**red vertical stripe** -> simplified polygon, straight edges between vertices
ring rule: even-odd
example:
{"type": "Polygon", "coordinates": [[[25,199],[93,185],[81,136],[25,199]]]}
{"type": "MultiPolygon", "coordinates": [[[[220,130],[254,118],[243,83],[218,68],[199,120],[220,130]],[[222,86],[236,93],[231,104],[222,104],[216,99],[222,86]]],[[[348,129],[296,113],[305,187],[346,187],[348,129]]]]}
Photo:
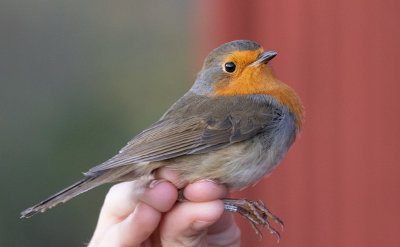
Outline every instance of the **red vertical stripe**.
{"type": "MultiPolygon", "coordinates": [[[[296,90],[302,99],[306,109],[306,119],[302,133],[281,165],[266,179],[255,186],[234,195],[254,199],[263,199],[272,211],[285,220],[286,227],[282,234],[281,246],[400,246],[400,161],[399,157],[400,119],[399,99],[400,85],[400,34],[399,30],[400,16],[400,2],[392,0],[383,1],[361,0],[340,0],[336,1],[320,0],[297,1],[291,0],[269,1],[207,0],[197,1],[194,34],[198,60],[204,58],[209,51],[223,43],[236,39],[249,39],[259,42],[267,50],[276,50],[279,54],[272,63],[278,77],[296,90]]],[[[275,239],[265,231],[265,238],[260,242],[246,221],[239,219],[243,234],[243,246],[275,246],[275,239]]]]}

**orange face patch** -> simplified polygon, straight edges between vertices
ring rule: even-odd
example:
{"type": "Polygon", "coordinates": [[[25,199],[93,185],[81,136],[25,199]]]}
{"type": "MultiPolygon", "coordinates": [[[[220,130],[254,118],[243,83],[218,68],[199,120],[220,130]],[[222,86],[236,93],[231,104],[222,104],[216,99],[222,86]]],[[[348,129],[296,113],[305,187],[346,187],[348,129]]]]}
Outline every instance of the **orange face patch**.
{"type": "Polygon", "coordinates": [[[292,88],[277,79],[273,74],[271,70],[268,66],[263,64],[255,67],[249,66],[264,50],[260,49],[255,51],[238,51],[228,55],[222,64],[223,67],[228,62],[234,62],[236,66],[236,70],[232,73],[226,72],[229,76],[221,81],[214,83],[214,95],[219,96],[230,96],[256,94],[264,94],[274,96],[280,104],[287,106],[298,118],[296,122],[297,127],[301,129],[301,122],[303,118],[303,107],[299,98],[292,88]]]}
{"type": "Polygon", "coordinates": [[[226,71],[227,77],[218,82],[214,82],[214,94],[220,96],[246,95],[249,94],[260,94],[268,92],[274,89],[277,85],[277,80],[268,66],[262,65],[254,67],[249,65],[253,63],[262,52],[263,54],[263,49],[252,51],[236,51],[226,56],[221,66],[225,66],[226,63],[231,62],[235,63],[236,67],[235,71],[230,73],[226,71]]]}
{"type": "Polygon", "coordinates": [[[222,67],[225,63],[230,62],[234,62],[236,65],[238,69],[243,68],[251,63],[255,61],[258,56],[259,55],[265,51],[261,48],[257,50],[247,51],[237,51],[233,52],[226,57],[222,65],[222,67]]]}

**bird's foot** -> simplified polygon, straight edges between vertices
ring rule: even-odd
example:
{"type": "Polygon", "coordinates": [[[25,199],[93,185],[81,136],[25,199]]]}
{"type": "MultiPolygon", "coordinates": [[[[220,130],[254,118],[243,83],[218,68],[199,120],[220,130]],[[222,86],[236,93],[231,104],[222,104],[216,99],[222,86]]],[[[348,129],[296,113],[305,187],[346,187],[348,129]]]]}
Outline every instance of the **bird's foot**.
{"type": "Polygon", "coordinates": [[[267,209],[262,201],[252,201],[244,199],[234,199],[226,198],[221,200],[224,202],[224,209],[227,211],[240,213],[243,217],[247,218],[255,231],[262,239],[262,234],[257,226],[261,225],[262,227],[266,227],[271,233],[276,235],[278,239],[277,238],[278,243],[280,239],[280,233],[272,227],[267,219],[269,218],[273,220],[280,225],[283,231],[284,225],[282,220],[275,216],[267,209]]]}

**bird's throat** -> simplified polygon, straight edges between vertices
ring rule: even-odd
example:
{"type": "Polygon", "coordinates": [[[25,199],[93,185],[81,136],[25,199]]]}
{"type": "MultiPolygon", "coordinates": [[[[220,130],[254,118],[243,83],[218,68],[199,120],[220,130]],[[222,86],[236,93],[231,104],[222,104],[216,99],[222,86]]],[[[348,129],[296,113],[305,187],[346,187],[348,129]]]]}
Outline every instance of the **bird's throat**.
{"type": "Polygon", "coordinates": [[[284,105],[289,108],[290,111],[295,114],[296,118],[295,120],[298,130],[301,130],[304,113],[303,106],[298,96],[292,88],[277,79],[272,73],[268,67],[264,69],[257,69],[249,68],[249,71],[243,71],[240,76],[223,81],[214,87],[215,91],[214,92],[216,96],[232,96],[256,94],[264,94],[273,96],[277,99],[278,103],[284,105]]]}

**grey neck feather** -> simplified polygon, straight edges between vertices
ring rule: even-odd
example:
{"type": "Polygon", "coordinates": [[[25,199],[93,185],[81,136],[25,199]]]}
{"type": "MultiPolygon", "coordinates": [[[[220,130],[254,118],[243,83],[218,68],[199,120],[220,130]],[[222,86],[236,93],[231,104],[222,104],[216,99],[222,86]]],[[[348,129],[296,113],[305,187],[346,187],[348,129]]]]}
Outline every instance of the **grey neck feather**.
{"type": "Polygon", "coordinates": [[[190,87],[190,92],[191,92],[198,95],[207,95],[212,93],[214,89],[212,85],[212,84],[214,77],[209,75],[211,75],[220,71],[220,68],[211,67],[200,72],[199,73],[195,82],[191,88],[190,87]]]}

